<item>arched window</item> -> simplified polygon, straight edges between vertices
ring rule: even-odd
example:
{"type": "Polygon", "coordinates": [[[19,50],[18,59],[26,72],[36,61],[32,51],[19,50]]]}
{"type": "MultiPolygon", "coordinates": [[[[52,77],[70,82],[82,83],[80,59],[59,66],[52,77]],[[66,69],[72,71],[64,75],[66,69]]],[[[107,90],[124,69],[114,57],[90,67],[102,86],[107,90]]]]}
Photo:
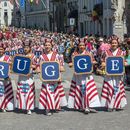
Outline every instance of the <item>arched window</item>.
{"type": "Polygon", "coordinates": [[[4,7],[8,6],[7,5],[7,2],[4,2],[4,7]]]}

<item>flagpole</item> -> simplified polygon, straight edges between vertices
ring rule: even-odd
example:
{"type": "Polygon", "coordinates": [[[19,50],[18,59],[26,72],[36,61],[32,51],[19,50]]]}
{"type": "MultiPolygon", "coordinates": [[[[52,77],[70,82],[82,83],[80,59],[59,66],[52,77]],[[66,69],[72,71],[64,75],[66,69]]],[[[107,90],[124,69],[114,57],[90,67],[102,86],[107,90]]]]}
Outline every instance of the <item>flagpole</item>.
{"type": "Polygon", "coordinates": [[[26,8],[27,10],[26,5],[26,0],[24,0],[25,2],[25,28],[27,28],[27,13],[26,10],[27,12],[26,8]]]}
{"type": "Polygon", "coordinates": [[[43,1],[44,0],[41,0],[42,4],[46,9],[47,7],[43,1]]]}

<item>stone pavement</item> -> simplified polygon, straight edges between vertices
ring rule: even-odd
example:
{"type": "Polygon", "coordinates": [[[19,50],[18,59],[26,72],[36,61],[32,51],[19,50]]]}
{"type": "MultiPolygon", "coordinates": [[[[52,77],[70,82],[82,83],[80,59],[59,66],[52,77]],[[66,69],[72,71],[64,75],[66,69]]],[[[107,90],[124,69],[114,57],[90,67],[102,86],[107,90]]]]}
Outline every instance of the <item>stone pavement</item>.
{"type": "MultiPolygon", "coordinates": [[[[62,111],[58,113],[54,113],[53,115],[49,117],[44,115],[44,112],[36,108],[32,115],[27,115],[25,111],[21,111],[9,112],[4,113],[0,112],[0,130],[130,130],[130,91],[126,91],[126,95],[128,100],[128,104],[124,110],[123,111],[115,112],[106,112],[104,109],[100,108],[98,112],[99,113],[93,114],[95,113],[89,113],[88,115],[84,115],[83,113],[65,108],[65,111],[62,111]]],[[[65,89],[66,95],[68,95],[70,83],[72,77],[73,71],[66,67],[66,73],[63,73],[63,84],[65,89]]],[[[39,79],[38,75],[35,75],[36,95],[36,105],[38,108],[39,91],[40,93],[41,82],[39,79]]],[[[96,82],[98,89],[99,95],[101,94],[101,90],[103,79],[102,77],[93,75],[96,82]]],[[[16,90],[17,76],[13,74],[11,76],[13,84],[14,93],[16,96],[16,90]]]]}

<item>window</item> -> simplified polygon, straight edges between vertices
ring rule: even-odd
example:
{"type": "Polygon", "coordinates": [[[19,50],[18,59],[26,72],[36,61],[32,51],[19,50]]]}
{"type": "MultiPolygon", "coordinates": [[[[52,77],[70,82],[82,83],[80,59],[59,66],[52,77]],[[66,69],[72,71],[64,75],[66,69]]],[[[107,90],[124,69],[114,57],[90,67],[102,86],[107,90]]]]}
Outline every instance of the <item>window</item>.
{"type": "Polygon", "coordinates": [[[4,2],[4,7],[8,6],[7,5],[7,2],[4,2]]]}
{"type": "Polygon", "coordinates": [[[6,12],[4,12],[4,17],[8,17],[8,13],[6,12]]]}

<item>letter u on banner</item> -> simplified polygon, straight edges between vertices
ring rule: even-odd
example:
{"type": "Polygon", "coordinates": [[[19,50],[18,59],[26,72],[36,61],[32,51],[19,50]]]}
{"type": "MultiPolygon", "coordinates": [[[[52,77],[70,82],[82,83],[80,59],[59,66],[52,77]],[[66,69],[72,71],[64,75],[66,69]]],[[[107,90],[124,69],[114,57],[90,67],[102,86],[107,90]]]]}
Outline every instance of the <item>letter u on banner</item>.
{"type": "Polygon", "coordinates": [[[24,75],[28,75],[30,73],[31,63],[31,59],[30,58],[18,55],[19,56],[16,56],[14,57],[12,71],[17,74],[24,75]]]}

